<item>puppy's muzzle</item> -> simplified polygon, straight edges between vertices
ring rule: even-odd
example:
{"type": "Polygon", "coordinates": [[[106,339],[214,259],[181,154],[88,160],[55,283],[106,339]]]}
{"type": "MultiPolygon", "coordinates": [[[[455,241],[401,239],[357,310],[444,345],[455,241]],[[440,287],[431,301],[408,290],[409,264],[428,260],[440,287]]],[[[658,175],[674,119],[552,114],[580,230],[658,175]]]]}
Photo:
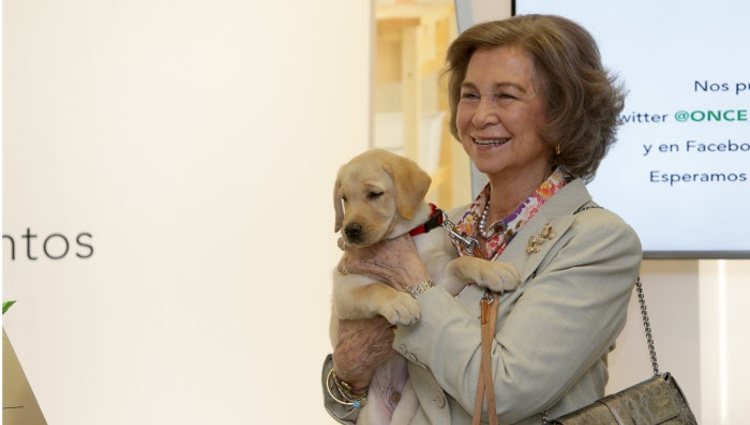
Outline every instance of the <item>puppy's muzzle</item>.
{"type": "Polygon", "coordinates": [[[357,223],[351,223],[346,225],[344,229],[344,233],[348,242],[352,243],[356,243],[361,241],[363,234],[363,230],[361,225],[357,223]]]}

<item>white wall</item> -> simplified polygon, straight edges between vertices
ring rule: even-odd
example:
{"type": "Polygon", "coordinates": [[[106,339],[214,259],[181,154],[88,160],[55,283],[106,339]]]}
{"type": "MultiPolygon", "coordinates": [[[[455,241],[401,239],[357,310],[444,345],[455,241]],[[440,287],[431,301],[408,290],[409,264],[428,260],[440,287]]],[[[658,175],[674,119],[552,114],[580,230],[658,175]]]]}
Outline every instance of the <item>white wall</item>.
{"type": "MultiPolygon", "coordinates": [[[[319,370],[328,347],[327,337],[330,271],[337,260],[330,193],[337,166],[367,146],[369,112],[370,2],[335,0],[270,2],[134,0],[87,1],[11,0],[4,2],[4,94],[3,233],[15,237],[15,260],[11,259],[10,242],[4,239],[3,298],[18,300],[3,322],[50,425],[329,423],[321,401],[319,370]],[[44,254],[44,239],[59,232],[72,244],[65,258],[53,261],[44,254]],[[95,251],[88,259],[89,250],[74,241],[79,233],[95,251]],[[30,260],[24,236],[28,227],[33,235],[30,260]]],[[[62,236],[53,236],[46,247],[53,257],[66,252],[62,236]]]]}
{"type": "Polygon", "coordinates": [[[747,337],[750,317],[747,307],[747,301],[750,297],[750,260],[704,260],[699,262],[700,296],[701,369],[700,403],[702,408],[702,424],[737,424],[746,422],[746,405],[750,397],[750,392],[747,388],[747,383],[750,378],[750,367],[746,361],[750,356],[750,341],[747,337]]]}

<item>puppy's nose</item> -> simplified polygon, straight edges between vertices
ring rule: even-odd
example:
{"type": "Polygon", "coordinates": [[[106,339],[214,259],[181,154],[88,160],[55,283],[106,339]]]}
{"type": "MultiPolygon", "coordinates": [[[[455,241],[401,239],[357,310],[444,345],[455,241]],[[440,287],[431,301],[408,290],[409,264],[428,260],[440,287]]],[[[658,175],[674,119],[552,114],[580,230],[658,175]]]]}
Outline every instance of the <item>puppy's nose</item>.
{"type": "Polygon", "coordinates": [[[356,223],[351,223],[345,226],[344,232],[347,238],[351,241],[358,241],[361,236],[362,232],[362,228],[360,224],[356,223]]]}

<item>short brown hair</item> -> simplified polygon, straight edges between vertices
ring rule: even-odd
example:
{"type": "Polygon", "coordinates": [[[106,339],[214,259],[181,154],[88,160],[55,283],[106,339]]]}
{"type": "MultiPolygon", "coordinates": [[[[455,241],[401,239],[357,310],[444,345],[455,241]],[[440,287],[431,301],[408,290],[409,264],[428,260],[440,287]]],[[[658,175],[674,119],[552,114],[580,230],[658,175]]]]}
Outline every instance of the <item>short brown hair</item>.
{"type": "Polygon", "coordinates": [[[553,154],[551,160],[553,166],[562,165],[571,175],[588,180],[592,179],[602,159],[615,140],[619,114],[623,110],[625,91],[602,65],[599,50],[592,36],[580,25],[565,18],[551,15],[520,15],[505,20],[483,23],[472,27],[463,32],[450,46],[447,54],[451,116],[450,128],[453,135],[458,139],[458,131],[455,120],[461,89],[471,56],[478,48],[511,47],[516,48],[531,56],[534,66],[535,74],[533,79],[543,97],[547,124],[541,133],[544,140],[554,151],[558,145],[561,154],[553,154]]]}

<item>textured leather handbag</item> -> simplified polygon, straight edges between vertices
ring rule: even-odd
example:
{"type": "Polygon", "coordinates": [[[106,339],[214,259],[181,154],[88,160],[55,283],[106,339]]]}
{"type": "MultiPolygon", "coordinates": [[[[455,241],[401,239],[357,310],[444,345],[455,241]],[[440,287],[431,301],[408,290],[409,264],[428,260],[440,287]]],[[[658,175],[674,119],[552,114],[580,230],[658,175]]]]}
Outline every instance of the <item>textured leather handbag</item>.
{"type": "Polygon", "coordinates": [[[654,376],[647,380],[619,392],[600,399],[593,403],[575,411],[553,420],[544,419],[546,424],[563,425],[654,425],[662,424],[675,425],[697,425],[696,419],[689,406],[687,401],[672,375],[668,373],[660,374],[640,277],[636,281],[636,288],[646,335],[654,376]]]}

